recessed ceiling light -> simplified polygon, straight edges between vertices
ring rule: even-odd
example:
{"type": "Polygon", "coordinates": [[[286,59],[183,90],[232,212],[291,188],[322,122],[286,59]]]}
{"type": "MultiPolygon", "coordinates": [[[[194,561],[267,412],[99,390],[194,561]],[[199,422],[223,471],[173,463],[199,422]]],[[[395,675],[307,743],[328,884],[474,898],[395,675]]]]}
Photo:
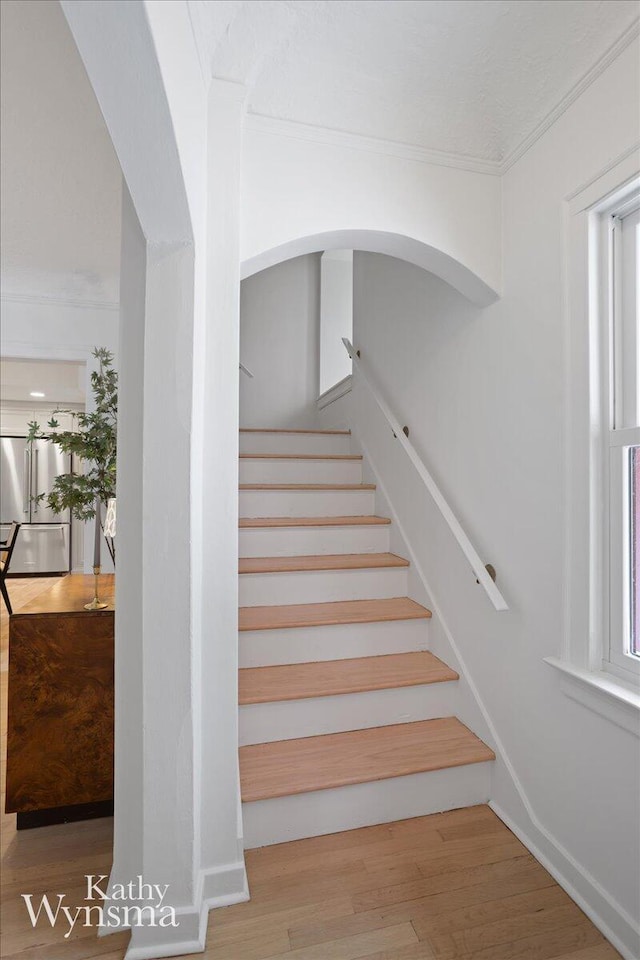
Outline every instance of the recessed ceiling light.
{"type": "Polygon", "coordinates": [[[45,393],[38,391],[32,391],[30,394],[31,397],[38,398],[43,398],[45,397],[45,393]]]}

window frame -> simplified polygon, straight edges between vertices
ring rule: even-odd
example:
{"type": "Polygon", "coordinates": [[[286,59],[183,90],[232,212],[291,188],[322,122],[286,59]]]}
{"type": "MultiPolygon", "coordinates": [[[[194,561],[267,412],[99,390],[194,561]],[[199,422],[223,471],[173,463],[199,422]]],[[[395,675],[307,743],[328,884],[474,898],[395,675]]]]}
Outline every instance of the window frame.
{"type": "Polygon", "coordinates": [[[565,400],[563,429],[564,441],[565,502],[563,620],[559,657],[545,657],[545,662],[560,672],[561,689],[568,696],[640,738],[640,686],[632,671],[621,671],[610,661],[608,648],[609,572],[607,564],[608,508],[608,461],[604,456],[608,448],[609,402],[602,376],[602,358],[607,354],[601,312],[603,289],[600,262],[602,244],[598,237],[602,213],[617,207],[640,186],[640,167],[637,148],[627,151],[566,198],[562,206],[563,236],[563,256],[565,400]]]}
{"type": "Polygon", "coordinates": [[[630,427],[630,395],[635,398],[638,372],[634,361],[637,357],[637,331],[625,309],[622,280],[624,275],[622,234],[623,220],[640,210],[640,185],[632,185],[630,189],[596,206],[591,215],[594,219],[592,242],[598,244],[591,262],[599,275],[592,279],[598,290],[590,304],[591,324],[598,329],[599,355],[594,358],[592,375],[600,379],[599,393],[603,405],[600,421],[603,479],[603,501],[600,522],[603,526],[601,537],[603,552],[603,619],[601,630],[602,669],[624,680],[633,681],[640,677],[640,658],[630,654],[630,586],[628,572],[630,564],[629,530],[631,525],[630,510],[630,447],[640,443],[640,429],[636,423],[630,427]]]}

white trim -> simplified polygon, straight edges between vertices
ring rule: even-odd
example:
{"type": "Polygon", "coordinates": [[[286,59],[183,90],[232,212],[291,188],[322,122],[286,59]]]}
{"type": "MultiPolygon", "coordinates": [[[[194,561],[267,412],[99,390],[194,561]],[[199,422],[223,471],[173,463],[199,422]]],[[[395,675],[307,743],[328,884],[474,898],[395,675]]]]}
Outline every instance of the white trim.
{"type": "Polygon", "coordinates": [[[403,143],[383,138],[365,136],[361,134],[272,117],[250,112],[245,116],[245,129],[257,133],[277,136],[346,149],[359,150],[411,161],[455,168],[499,177],[501,171],[499,161],[473,157],[431,149],[419,145],[403,143]]]}
{"type": "MultiPolygon", "coordinates": [[[[564,236],[565,410],[564,414],[566,523],[565,530],[565,564],[566,588],[563,637],[560,660],[586,672],[600,673],[603,667],[605,616],[608,622],[606,596],[608,577],[606,566],[604,510],[608,502],[605,471],[603,434],[608,432],[608,398],[603,395],[604,386],[599,368],[603,346],[602,327],[599,317],[601,291],[596,281],[601,272],[595,249],[599,216],[631,192],[640,174],[637,150],[635,146],[622,154],[576,191],[566,197],[563,210],[564,236]]],[[[588,704],[583,694],[581,702],[588,704]]]]}
{"type": "Polygon", "coordinates": [[[456,659],[461,680],[465,681],[489,731],[489,745],[493,748],[497,758],[503,765],[521,803],[530,824],[526,832],[491,799],[489,805],[552,875],[560,885],[578,904],[602,933],[616,948],[626,960],[639,960],[636,944],[640,943],[640,925],[562,845],[542,823],[531,806],[526,793],[456,642],[403,526],[398,517],[381,476],[366,446],[352,426],[352,431],[372,471],[393,523],[403,541],[411,564],[423,585],[429,599],[429,606],[439,622],[456,659]],[[538,834],[536,843],[530,838],[538,834]]]}
{"type": "MultiPolygon", "coordinates": [[[[208,910],[246,901],[250,899],[248,883],[244,860],[237,861],[201,871],[202,885],[202,899],[208,910]]],[[[240,840],[240,849],[242,849],[242,841],[240,840]]]]}
{"type": "Polygon", "coordinates": [[[533,826],[542,832],[538,842],[546,840],[550,846],[546,853],[500,806],[491,800],[488,805],[494,812],[528,849],[622,956],[626,960],[638,960],[637,947],[631,947],[617,935],[604,917],[614,911],[619,919],[628,926],[630,937],[628,943],[632,943],[631,936],[638,942],[640,935],[640,929],[633,918],[617,904],[591,875],[540,825],[534,821],[533,826]],[[589,893],[595,895],[595,900],[599,899],[598,910],[594,908],[579,889],[585,881],[589,889],[589,893]],[[561,867],[557,866],[550,854],[556,854],[564,861],[561,867]]]}
{"type": "Polygon", "coordinates": [[[598,672],[581,669],[566,661],[551,657],[543,661],[562,673],[561,688],[566,695],[640,738],[640,690],[634,690],[630,685],[624,684],[602,670],[598,672]]]}
{"type": "Polygon", "coordinates": [[[640,34],[640,21],[636,18],[623,33],[534,127],[519,143],[498,160],[470,156],[428,148],[417,144],[411,144],[308,124],[249,112],[245,118],[245,129],[255,132],[342,148],[366,151],[411,161],[455,168],[493,176],[503,176],[542,136],[640,34]]]}
{"type": "MultiPolygon", "coordinates": [[[[176,908],[175,913],[180,925],[176,928],[166,927],[136,927],[125,955],[126,960],[152,960],[201,952],[205,950],[208,915],[211,909],[249,901],[249,891],[244,861],[240,860],[213,868],[200,870],[197,877],[194,904],[176,908]],[[171,940],[172,934],[181,939],[171,940]],[[159,934],[163,937],[162,942],[158,940],[159,934]]],[[[98,933],[100,937],[130,929],[128,925],[99,928],[98,933]]]]}
{"type": "MultiPolygon", "coordinates": [[[[8,341],[2,340],[1,345],[1,355],[3,359],[20,359],[76,361],[83,361],[90,365],[95,347],[93,344],[69,346],[61,346],[58,342],[8,341]]],[[[89,389],[86,397],[90,396],[89,389]]]]}
{"type": "Polygon", "coordinates": [[[352,374],[349,374],[326,391],[319,396],[317,402],[317,410],[323,409],[352,391],[352,374]]]}
{"type": "Polygon", "coordinates": [[[48,305],[89,309],[96,309],[114,311],[119,311],[119,301],[104,301],[80,299],[74,299],[42,295],[38,295],[15,293],[2,293],[0,296],[0,302],[11,302],[42,305],[48,305]]]}
{"type": "Polygon", "coordinates": [[[640,21],[637,17],[632,23],[598,60],[567,93],[517,146],[508,152],[499,165],[499,170],[502,175],[520,159],[535,143],[566,111],[640,34],[640,21]]]}
{"type": "Polygon", "coordinates": [[[565,201],[568,206],[568,212],[573,215],[587,210],[616,189],[625,189],[629,182],[638,176],[639,166],[638,155],[640,151],[640,140],[636,140],[624,151],[599,170],[591,177],[565,197],[565,201]]]}
{"type": "Polygon", "coordinates": [[[376,403],[411,462],[463,552],[477,578],[497,611],[505,611],[509,609],[506,601],[494,582],[462,526],[417,452],[403,431],[402,427],[383,398],[365,372],[360,359],[353,346],[347,338],[341,338],[356,370],[369,389],[376,403]]]}

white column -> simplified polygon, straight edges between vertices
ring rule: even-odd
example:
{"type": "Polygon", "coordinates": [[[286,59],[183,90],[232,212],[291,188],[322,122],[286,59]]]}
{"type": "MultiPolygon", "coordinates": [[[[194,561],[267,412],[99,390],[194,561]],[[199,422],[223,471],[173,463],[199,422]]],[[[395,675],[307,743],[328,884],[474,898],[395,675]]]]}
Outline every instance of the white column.
{"type": "Polygon", "coordinates": [[[239,294],[240,170],[244,86],[213,80],[210,87],[208,123],[207,294],[205,329],[197,337],[195,354],[203,359],[196,380],[201,386],[202,541],[201,618],[202,759],[201,772],[201,865],[203,872],[203,897],[214,905],[246,899],[237,763],[238,738],[237,723],[238,489],[239,294]]]}

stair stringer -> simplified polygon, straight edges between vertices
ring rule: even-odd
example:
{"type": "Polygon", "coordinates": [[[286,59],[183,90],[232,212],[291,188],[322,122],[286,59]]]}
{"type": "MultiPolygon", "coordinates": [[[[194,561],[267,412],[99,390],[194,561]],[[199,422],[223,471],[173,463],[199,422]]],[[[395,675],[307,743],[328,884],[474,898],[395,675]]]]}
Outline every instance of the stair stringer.
{"type": "Polygon", "coordinates": [[[392,519],[390,550],[409,559],[409,596],[430,609],[432,613],[429,629],[429,650],[459,673],[457,709],[457,717],[494,750],[495,758],[489,773],[489,805],[552,876],[626,960],[638,960],[637,947],[640,943],[640,926],[544,825],[534,811],[483,700],[462,656],[405,529],[388,494],[384,480],[367,446],[363,443],[356,424],[351,426],[351,450],[363,455],[363,481],[376,484],[375,511],[392,519]]]}

